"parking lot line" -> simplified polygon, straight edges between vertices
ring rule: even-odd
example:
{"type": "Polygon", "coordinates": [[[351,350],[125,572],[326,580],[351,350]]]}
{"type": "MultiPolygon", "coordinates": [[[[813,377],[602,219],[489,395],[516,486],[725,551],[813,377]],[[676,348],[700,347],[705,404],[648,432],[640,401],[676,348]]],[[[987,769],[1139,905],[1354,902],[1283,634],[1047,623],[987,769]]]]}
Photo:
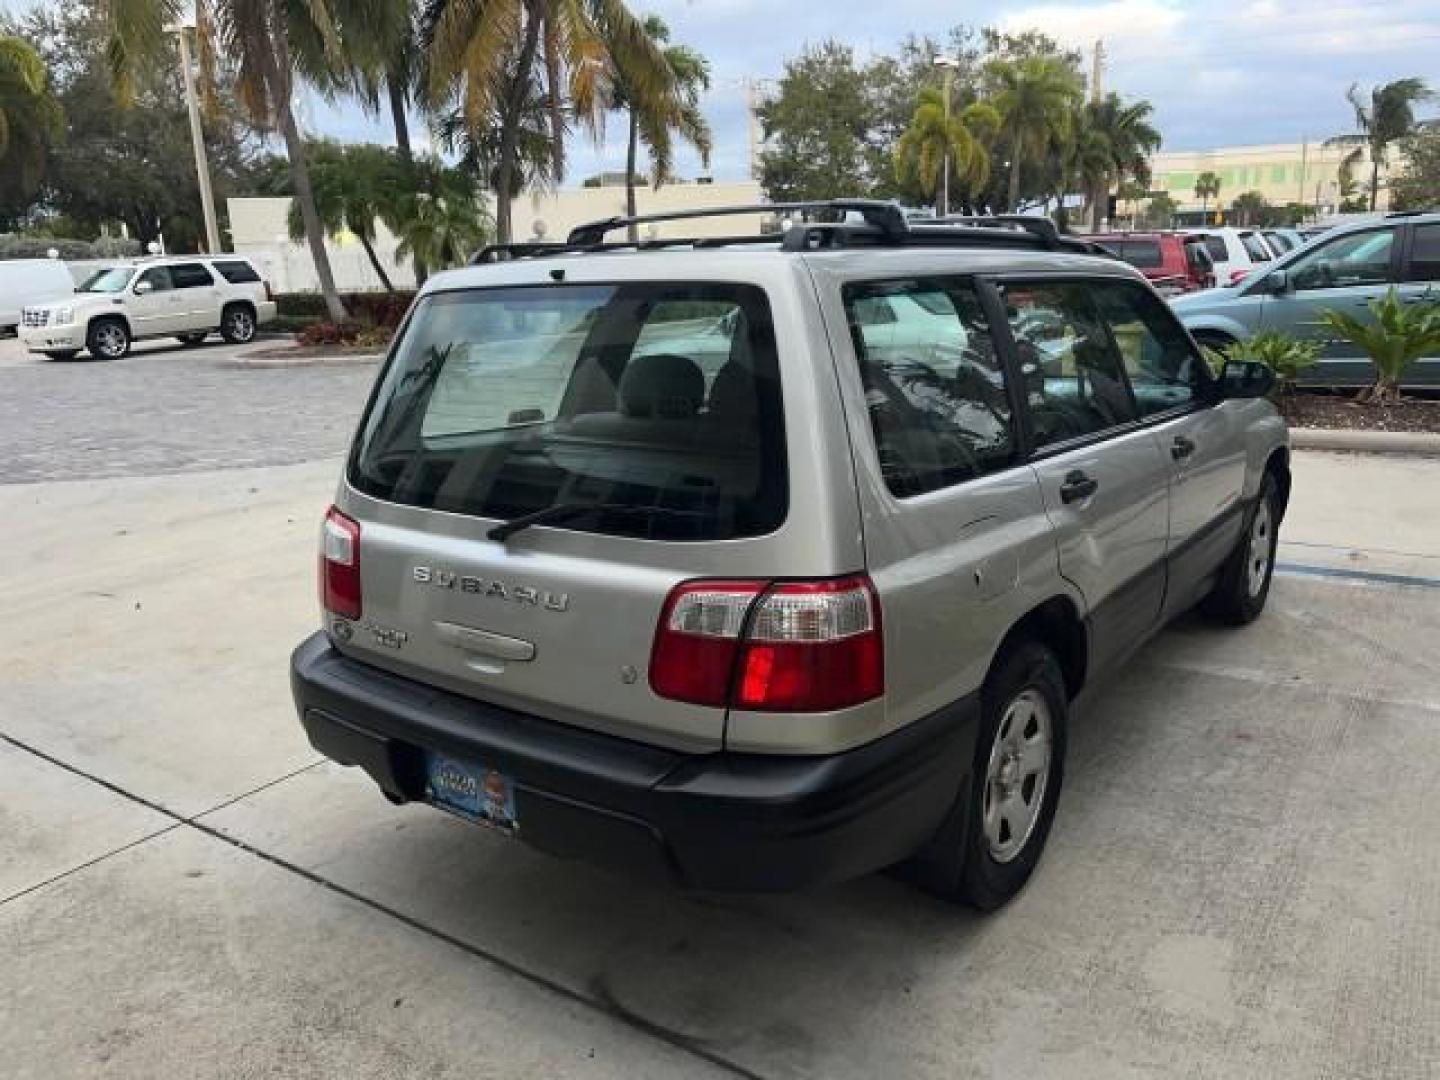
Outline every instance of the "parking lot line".
{"type": "Polygon", "coordinates": [[[1277,562],[1274,569],[1279,573],[1356,580],[1380,584],[1440,588],[1440,578],[1408,575],[1284,562],[1277,562]]]}
{"type": "MultiPolygon", "coordinates": [[[[744,1080],[768,1080],[763,1075],[714,1052],[687,1036],[645,1019],[619,1006],[609,995],[592,996],[577,991],[561,983],[329,879],[323,875],[240,840],[197,819],[288,780],[314,767],[314,762],[200,814],[186,818],[112,782],[0,732],[0,741],[175,821],[174,825],[88,862],[89,866],[151,839],[187,827],[387,917],[407,927],[583,1007],[592,1010],[744,1080]]],[[[85,868],[81,866],[6,898],[7,902],[85,868]]]]}

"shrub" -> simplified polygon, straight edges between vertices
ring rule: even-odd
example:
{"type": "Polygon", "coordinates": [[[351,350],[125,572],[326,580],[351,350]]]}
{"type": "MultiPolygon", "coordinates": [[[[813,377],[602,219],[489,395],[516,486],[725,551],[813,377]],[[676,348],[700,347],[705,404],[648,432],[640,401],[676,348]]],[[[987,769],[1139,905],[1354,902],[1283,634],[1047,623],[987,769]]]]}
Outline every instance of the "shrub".
{"type": "Polygon", "coordinates": [[[1412,362],[1440,348],[1440,299],[1420,299],[1410,303],[1402,302],[1393,286],[1383,297],[1370,301],[1371,320],[1362,320],[1347,312],[1329,309],[1320,312],[1319,318],[1325,326],[1356,345],[1369,357],[1376,372],[1375,383],[1356,397],[1358,403],[1381,404],[1399,400],[1399,380],[1412,362]]]}
{"type": "Polygon", "coordinates": [[[1317,362],[1321,348],[1320,343],[1302,341],[1283,333],[1267,331],[1255,335],[1246,341],[1238,342],[1224,350],[1224,358],[1230,360],[1259,362],[1272,370],[1276,376],[1275,395],[1285,394],[1291,391],[1299,375],[1317,362]]]}

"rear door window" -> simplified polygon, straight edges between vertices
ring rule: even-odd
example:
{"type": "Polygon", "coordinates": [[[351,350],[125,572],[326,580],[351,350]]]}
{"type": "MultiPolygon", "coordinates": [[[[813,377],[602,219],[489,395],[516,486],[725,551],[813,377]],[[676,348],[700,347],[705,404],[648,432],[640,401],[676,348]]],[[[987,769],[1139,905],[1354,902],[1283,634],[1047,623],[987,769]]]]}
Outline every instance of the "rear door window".
{"type": "Polygon", "coordinates": [[[1204,239],[1204,244],[1214,263],[1226,262],[1230,258],[1226,242],[1223,236],[1207,235],[1204,239]]]}
{"type": "Polygon", "coordinates": [[[1035,446],[1042,447],[1092,435],[1135,421],[1137,414],[1124,374],[1124,360],[1095,303],[1093,282],[1010,283],[1003,285],[1002,292],[1025,386],[1025,398],[1035,446]]]}
{"type": "Polygon", "coordinates": [[[716,540],[768,534],[782,523],[788,503],[783,414],[775,343],[768,303],[762,289],[736,285],[629,284],[480,289],[435,294],[420,300],[380,384],[352,460],[351,483],[377,498],[427,509],[505,519],[575,503],[604,507],[554,521],[554,527],[664,540],[716,540]]]}
{"type": "Polygon", "coordinates": [[[196,263],[178,264],[171,267],[171,274],[175,289],[182,289],[208,287],[214,284],[214,280],[208,269],[204,265],[196,263]]]}
{"type": "Polygon", "coordinates": [[[843,297],[866,398],[868,416],[886,486],[899,498],[916,495],[972,479],[1013,463],[1016,451],[1008,392],[990,327],[972,286],[952,280],[925,279],[846,286],[843,297]],[[875,321],[876,312],[885,312],[884,320],[875,321]]]}
{"type": "Polygon", "coordinates": [[[1407,280],[1421,282],[1440,282],[1440,224],[1422,224],[1414,227],[1412,245],[1407,276],[1407,280]]]}

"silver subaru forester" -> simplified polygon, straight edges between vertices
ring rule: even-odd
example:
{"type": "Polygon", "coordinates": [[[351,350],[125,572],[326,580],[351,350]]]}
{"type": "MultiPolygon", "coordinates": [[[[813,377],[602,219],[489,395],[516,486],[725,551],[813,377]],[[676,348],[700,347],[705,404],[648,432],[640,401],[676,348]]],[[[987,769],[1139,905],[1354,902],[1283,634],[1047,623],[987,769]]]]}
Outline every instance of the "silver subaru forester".
{"type": "Polygon", "coordinates": [[[291,686],[311,743],[335,761],[364,768],[393,802],[421,800],[549,851],[708,890],[785,890],[905,863],[929,889],[987,910],[1006,902],[1034,870],[1055,814],[1074,700],[1172,617],[1199,603],[1230,623],[1253,620],[1264,606],[1290,483],[1286,429],[1268,400],[1268,371],[1240,363],[1212,376],[1191,339],[1139,274],[1032,218],[912,224],[891,204],[852,201],[764,209],[802,219],[774,236],[609,241],[622,219],[577,228],[566,243],[496,246],[424,286],[378,379],[321,536],[322,629],[294,652],[291,686]]]}

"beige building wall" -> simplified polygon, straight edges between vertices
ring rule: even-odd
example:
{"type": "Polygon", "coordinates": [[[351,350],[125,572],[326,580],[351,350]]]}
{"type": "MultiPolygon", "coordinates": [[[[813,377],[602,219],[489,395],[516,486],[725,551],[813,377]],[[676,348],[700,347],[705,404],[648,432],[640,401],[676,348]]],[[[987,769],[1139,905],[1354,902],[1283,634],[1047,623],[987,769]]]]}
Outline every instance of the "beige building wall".
{"type": "MultiPolygon", "coordinates": [[[[513,237],[518,241],[535,239],[539,225],[546,240],[562,240],[575,225],[626,214],[624,186],[562,189],[548,193],[527,193],[516,199],[512,207],[513,237]]],[[[668,184],[655,191],[647,185],[637,189],[637,209],[640,214],[687,210],[730,205],[752,205],[766,202],[758,184],[752,181],[707,184],[685,183],[668,184]]],[[[765,215],[755,214],[711,219],[697,219],[644,227],[642,237],[749,235],[760,232],[765,215]]],[[[612,239],[624,239],[624,231],[612,235],[612,239]]]]}
{"type": "MultiPolygon", "coordinates": [[[[288,224],[291,200],[287,197],[233,198],[228,200],[232,245],[235,252],[249,256],[278,292],[318,292],[319,284],[308,245],[289,241],[288,224]]],[[[326,244],[338,288],[345,292],[380,291],[383,287],[359,240],[344,234],[326,244]]],[[[397,288],[413,288],[416,281],[409,260],[396,257],[397,240],[377,221],[377,236],[374,245],[378,259],[397,288]]]]}
{"type": "MultiPolygon", "coordinates": [[[[1216,173],[1222,181],[1218,200],[1212,199],[1208,205],[1228,208],[1236,197],[1251,190],[1260,192],[1271,205],[1297,203],[1319,207],[1322,214],[1334,212],[1340,201],[1339,166],[1349,147],[1328,147],[1319,142],[1229,147],[1194,152],[1178,151],[1157,153],[1151,160],[1153,191],[1167,191],[1183,210],[1199,209],[1202,201],[1193,194],[1198,175],[1207,171],[1216,173]]],[[[1358,194],[1368,192],[1369,166],[1364,161],[1353,171],[1358,194]]],[[[1383,174],[1377,209],[1386,209],[1388,201],[1383,174]]]]}

